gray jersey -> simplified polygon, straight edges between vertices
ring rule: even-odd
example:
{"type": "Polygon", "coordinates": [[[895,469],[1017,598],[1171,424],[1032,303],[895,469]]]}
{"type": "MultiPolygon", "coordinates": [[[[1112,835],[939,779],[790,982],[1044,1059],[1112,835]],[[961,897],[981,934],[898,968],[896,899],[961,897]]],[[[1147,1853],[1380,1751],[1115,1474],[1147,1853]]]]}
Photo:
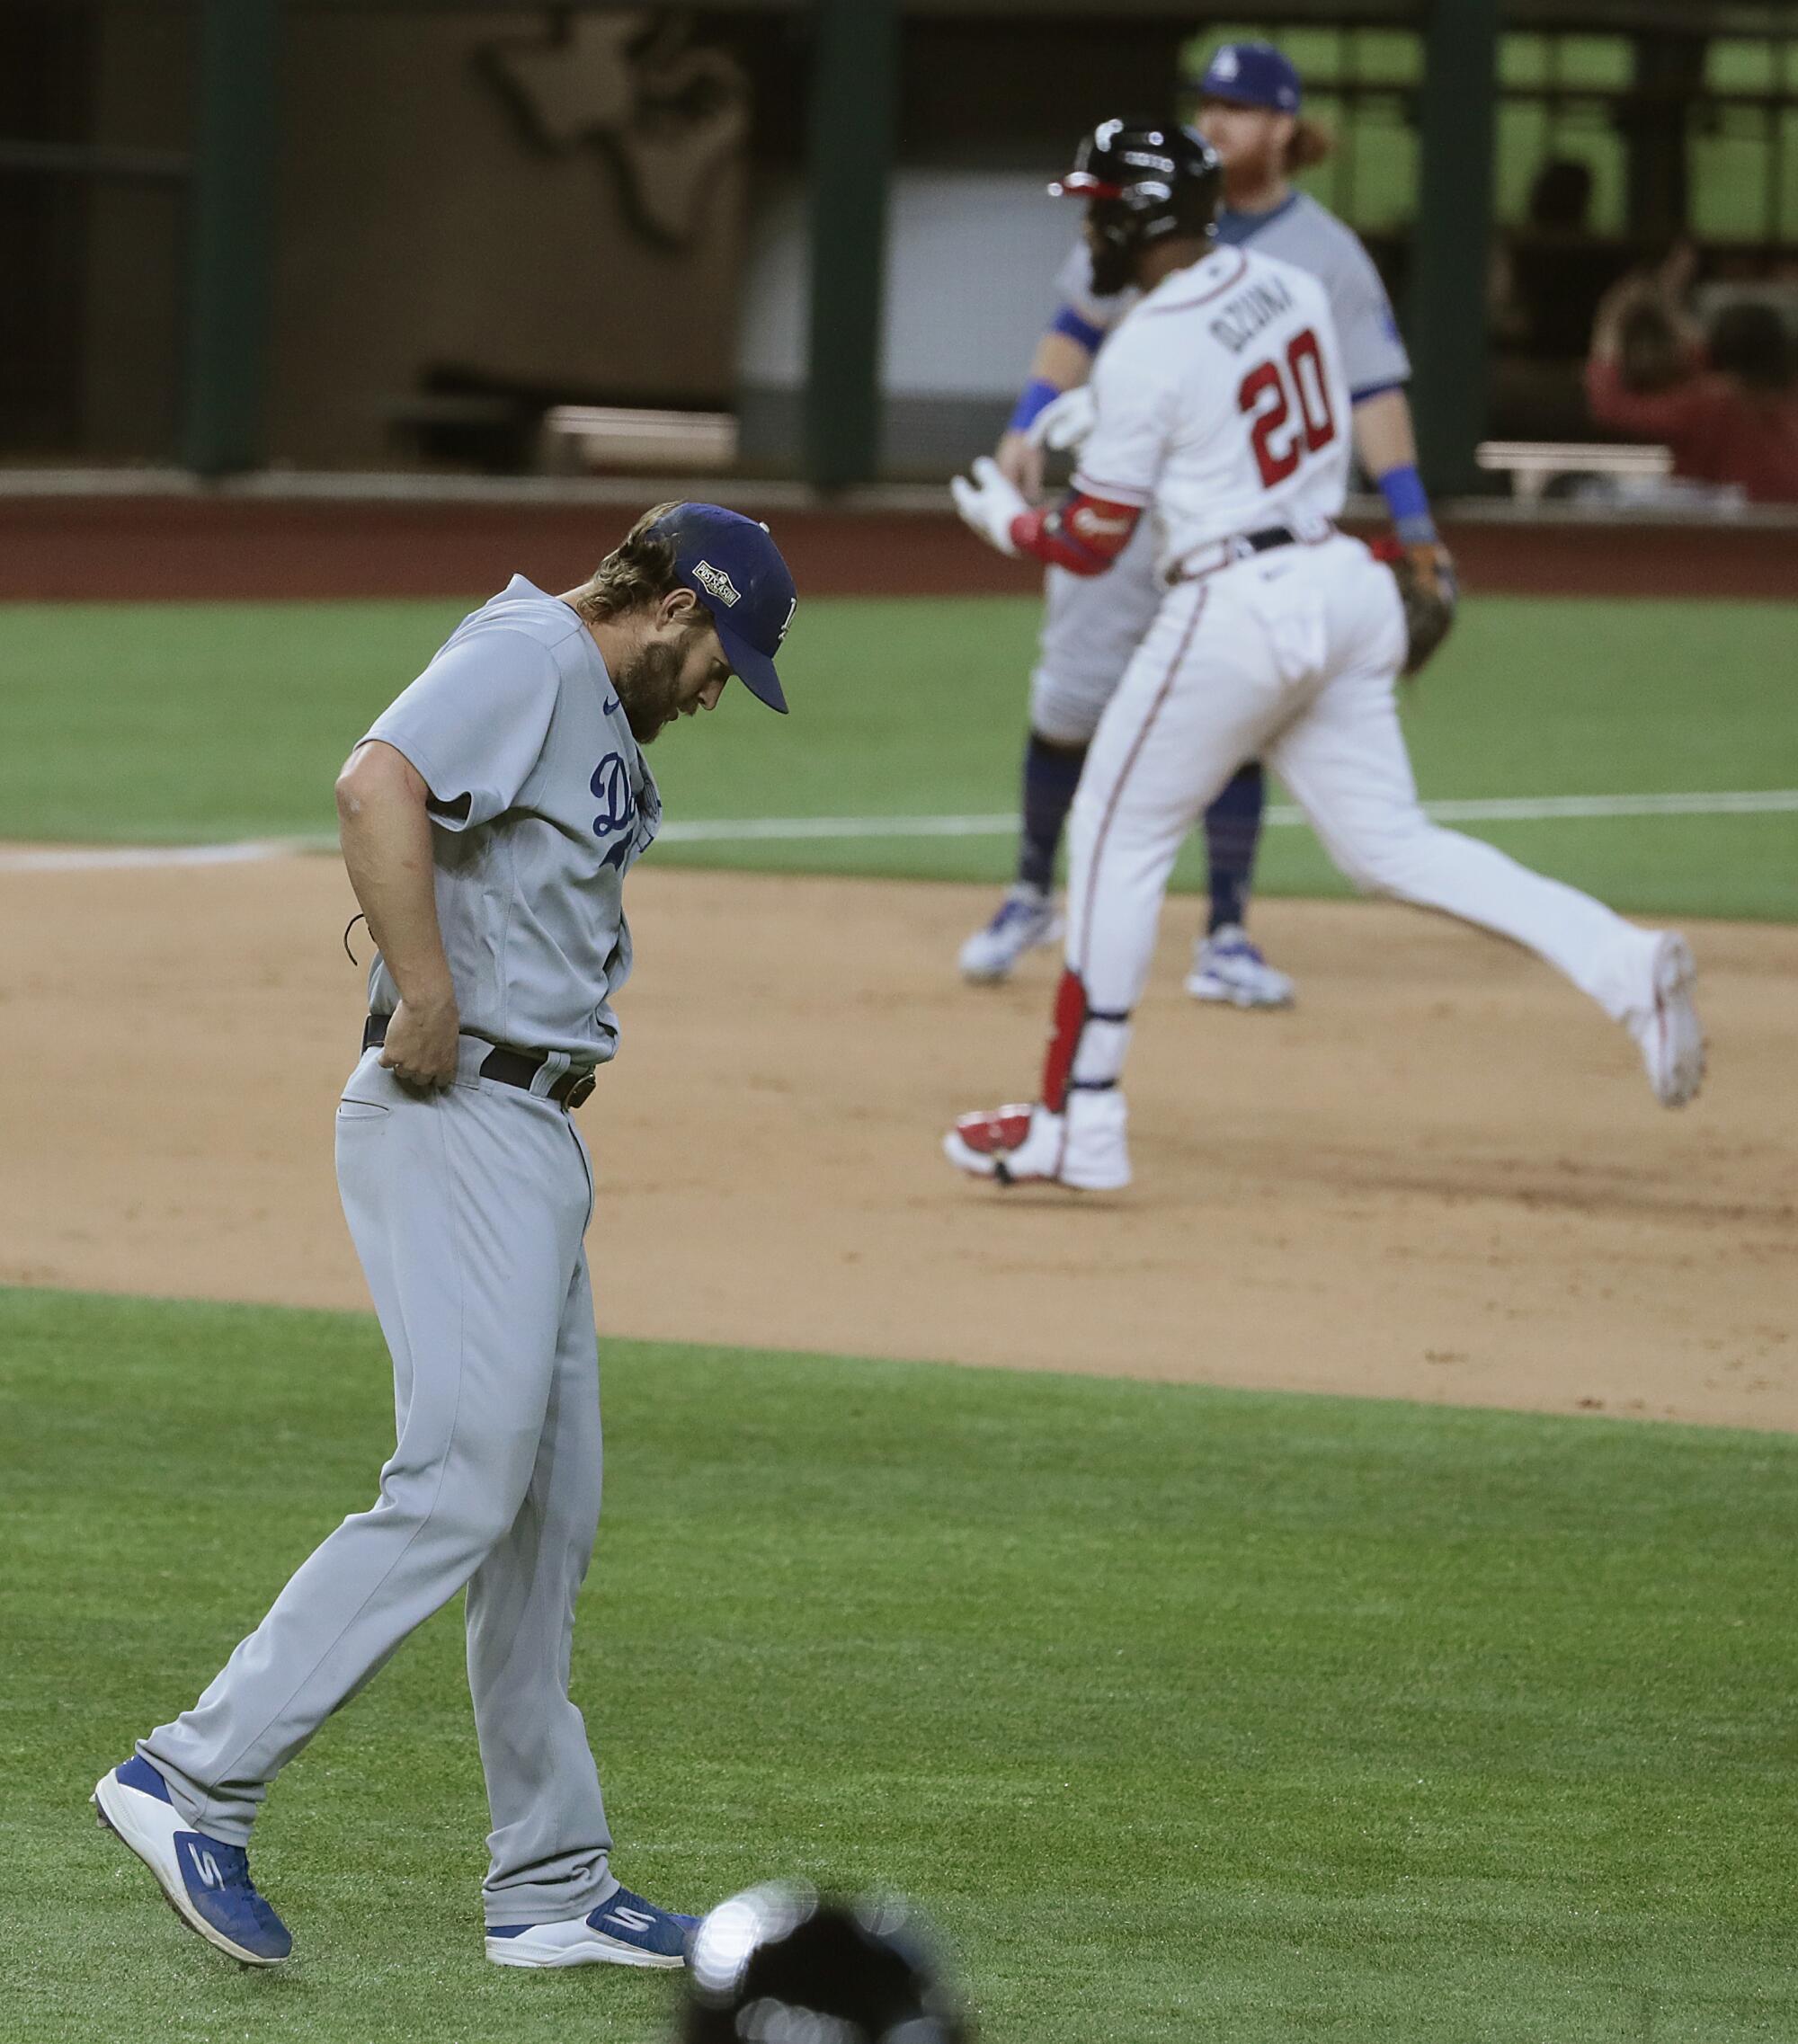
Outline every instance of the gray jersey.
{"type": "MultiPolygon", "coordinates": [[[[1307,194],[1296,192],[1265,214],[1245,214],[1224,209],[1218,217],[1218,240],[1227,245],[1246,246],[1286,262],[1317,278],[1326,290],[1352,397],[1357,399],[1409,378],[1410,364],[1387,295],[1370,257],[1352,229],[1307,194]]],[[[1072,251],[1056,280],[1061,301],[1102,333],[1111,331],[1137,298],[1134,290],[1102,298],[1092,291],[1090,253],[1082,242],[1072,251]]]]}
{"type": "MultiPolygon", "coordinates": [[[[619,1031],[610,1001],[629,973],[632,950],[622,905],[622,878],[659,827],[660,800],[591,634],[570,607],[515,575],[503,592],[464,620],[425,669],[366,733],[396,747],[429,786],[437,909],[464,1033],[521,1049],[565,1053],[577,1065],[613,1057],[619,1031]]],[[[378,953],[369,981],[371,1012],[391,1013],[399,993],[378,953]]]]}

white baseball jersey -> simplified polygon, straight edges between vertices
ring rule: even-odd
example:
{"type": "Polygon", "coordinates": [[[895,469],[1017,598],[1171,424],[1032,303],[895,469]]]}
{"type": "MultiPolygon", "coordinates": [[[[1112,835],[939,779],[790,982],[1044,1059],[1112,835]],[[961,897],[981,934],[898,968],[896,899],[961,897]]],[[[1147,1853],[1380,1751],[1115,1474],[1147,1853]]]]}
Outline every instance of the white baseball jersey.
{"type": "Polygon", "coordinates": [[[1097,358],[1091,379],[1098,419],[1081,457],[1073,485],[1097,498],[1154,511],[1161,561],[1170,566],[1206,544],[1283,523],[1302,530],[1338,517],[1345,501],[1350,458],[1350,400],[1326,293],[1317,280],[1285,262],[1242,249],[1221,248],[1167,278],[1128,312],[1097,358]]]}

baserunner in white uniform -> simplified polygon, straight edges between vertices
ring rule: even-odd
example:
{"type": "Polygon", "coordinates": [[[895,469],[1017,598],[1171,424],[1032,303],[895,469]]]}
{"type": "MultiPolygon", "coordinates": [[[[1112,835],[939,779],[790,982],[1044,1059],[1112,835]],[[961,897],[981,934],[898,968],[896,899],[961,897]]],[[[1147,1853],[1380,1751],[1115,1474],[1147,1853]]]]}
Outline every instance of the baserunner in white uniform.
{"type": "Polygon", "coordinates": [[[1088,200],[1087,236],[1096,250],[1123,251],[1144,293],[1098,359],[1094,423],[1065,503],[1032,511],[989,458],[953,486],[961,515],[994,546],[1101,574],[1149,511],[1158,525],[1165,592],[1153,622],[1101,719],[1073,804],[1064,969],[1037,1103],[965,1117],[945,1141],[951,1161],[977,1176],[1101,1188],[1129,1182],[1122,1070],[1170,869],[1190,822],[1245,759],[1267,758],[1340,867],[1357,884],[1480,924],[1535,951],[1634,1034],[1658,1099],[1678,1106],[1696,1092],[1705,1064],[1687,946],[1677,934],[1640,931],[1588,896],[1530,872],[1487,844],[1432,825],[1419,804],[1393,698],[1409,637],[1393,573],[1331,524],[1345,498],[1348,393],[1324,289],[1304,272],[1248,250],[1217,248],[1210,232],[1220,178],[1215,155],[1190,130],[1106,122],[1081,147],[1076,169],[1051,190],[1088,200]]]}
{"type": "MultiPolygon", "coordinates": [[[[492,1820],[484,1895],[486,1958],[507,1967],[680,1966],[694,1919],[648,1903],[619,1884],[593,1755],[568,1685],[575,1603],[594,1542],[601,1501],[601,1435],[594,1306],[583,1241],[593,1208],[590,1160],[571,1117],[618,1048],[613,999],[632,966],[623,878],[656,833],[661,808],[643,750],[672,718],[715,707],[732,671],[776,710],[786,707],[772,662],[795,609],[792,580],[764,527],[714,505],[657,506],[580,588],[554,598],[520,577],[465,621],[358,744],[337,785],[345,866],[377,944],[362,1054],[337,1108],[337,1170],[343,1207],[394,1362],[397,1441],[372,1509],[349,1517],[311,1554],[193,1707],[153,1731],[95,1789],[99,1816],[149,1867],[184,1924],[245,1965],[278,1965],[292,1950],[288,1930],[252,1882],[245,1848],[275,1776],[421,1624],[465,1586],[468,1678],[492,1820]]],[[[384,1832],[371,1783],[364,1860],[378,1865],[384,1832]]]]}
{"type": "MultiPolygon", "coordinates": [[[[1300,75],[1282,51],[1262,41],[1223,43],[1189,84],[1197,100],[1194,123],[1220,156],[1224,182],[1216,239],[1282,259],[1318,278],[1328,294],[1349,384],[1354,450],[1384,497],[1402,545],[1436,552],[1439,543],[1419,470],[1406,391],[1411,362],[1374,262],[1350,227],[1289,182],[1293,173],[1328,158],[1329,133],[1303,115],[1300,75]]],[[[1063,830],[1087,746],[1160,602],[1153,537],[1145,520],[1107,576],[1096,581],[1053,564],[1046,569],[1039,656],[1030,681],[1030,727],[1021,769],[1020,833],[1016,879],[989,920],[962,946],[960,969],[973,982],[1002,980],[1027,951],[1060,933],[1052,885],[1063,830]]],[[[1056,280],[1057,312],[1033,357],[1028,382],[995,454],[999,467],[1033,502],[1041,496],[1046,447],[1072,445],[1090,411],[1088,379],[1096,353],[1139,295],[1109,274],[1095,282],[1092,253],[1078,243],[1056,280]]],[[[1284,1007],[1295,998],[1292,979],[1267,962],[1244,928],[1265,803],[1265,777],[1259,761],[1243,765],[1203,813],[1210,902],[1207,927],[1196,941],[1186,988],[1197,999],[1251,1009],[1284,1007]]]]}

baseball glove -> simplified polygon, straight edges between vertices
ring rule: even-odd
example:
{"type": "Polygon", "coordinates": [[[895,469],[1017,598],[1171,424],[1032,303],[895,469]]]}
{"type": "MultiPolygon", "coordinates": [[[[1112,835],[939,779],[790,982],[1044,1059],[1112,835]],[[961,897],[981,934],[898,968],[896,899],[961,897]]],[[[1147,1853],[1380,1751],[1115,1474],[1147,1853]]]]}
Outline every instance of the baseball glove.
{"type": "Polygon", "coordinates": [[[1407,677],[1418,673],[1435,654],[1454,625],[1459,591],[1453,560],[1446,548],[1438,544],[1407,545],[1390,536],[1373,544],[1374,556],[1390,568],[1398,585],[1405,617],[1408,647],[1402,671],[1407,677]]]}

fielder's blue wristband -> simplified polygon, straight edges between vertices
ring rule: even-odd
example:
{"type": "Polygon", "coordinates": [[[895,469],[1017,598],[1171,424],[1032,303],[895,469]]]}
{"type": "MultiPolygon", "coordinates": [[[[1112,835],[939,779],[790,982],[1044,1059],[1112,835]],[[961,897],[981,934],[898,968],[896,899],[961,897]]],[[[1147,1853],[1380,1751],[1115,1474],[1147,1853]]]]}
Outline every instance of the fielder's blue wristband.
{"type": "Polygon", "coordinates": [[[1087,320],[1072,307],[1062,307],[1051,324],[1050,331],[1070,338],[1090,353],[1096,353],[1105,337],[1105,329],[1087,320]]]}
{"type": "Polygon", "coordinates": [[[1404,465],[1389,469],[1376,479],[1399,538],[1408,545],[1429,545],[1437,543],[1438,535],[1423,483],[1415,465],[1404,465]]]}
{"type": "Polygon", "coordinates": [[[1063,394],[1056,386],[1046,379],[1038,378],[1031,380],[1020,394],[1009,423],[1009,431],[1025,432],[1046,406],[1063,394]]]}

